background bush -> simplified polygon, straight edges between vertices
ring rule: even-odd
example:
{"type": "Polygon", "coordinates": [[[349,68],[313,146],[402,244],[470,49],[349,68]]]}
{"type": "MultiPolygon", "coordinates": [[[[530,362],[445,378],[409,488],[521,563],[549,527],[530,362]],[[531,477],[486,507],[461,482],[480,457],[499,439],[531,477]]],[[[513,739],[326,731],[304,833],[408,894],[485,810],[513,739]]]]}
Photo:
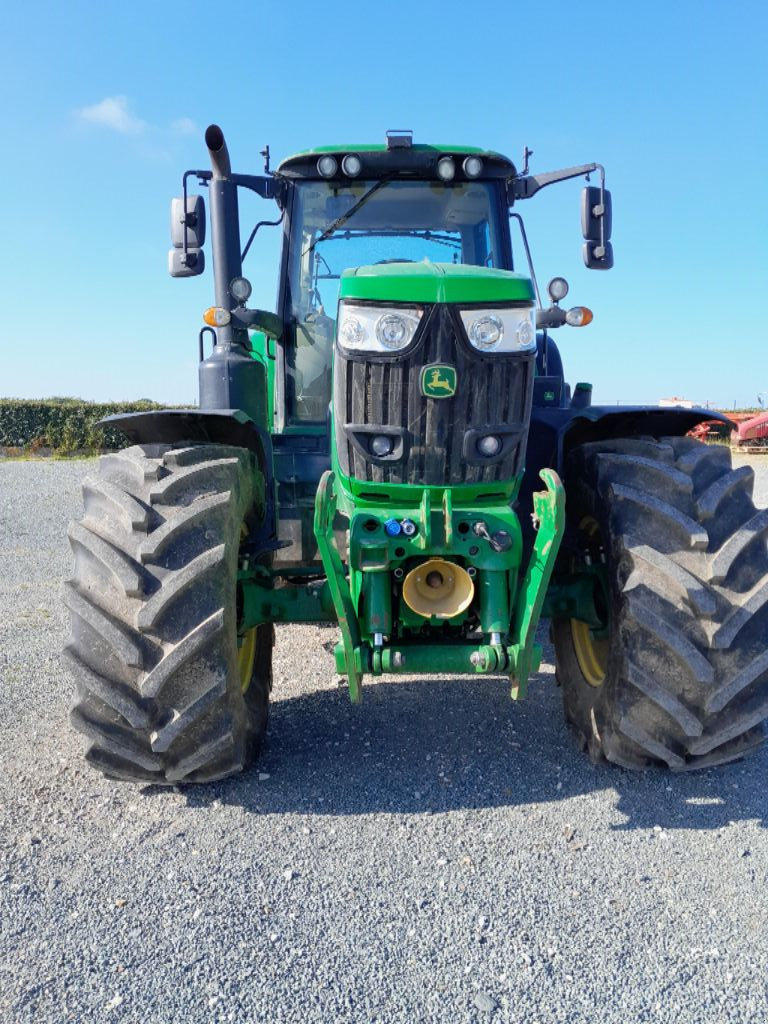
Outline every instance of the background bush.
{"type": "Polygon", "coordinates": [[[102,429],[94,426],[101,418],[118,413],[146,411],[166,407],[148,400],[120,403],[92,403],[69,397],[57,397],[43,400],[0,399],[0,448],[16,448],[34,452],[45,448],[60,452],[115,450],[123,448],[129,443],[124,434],[113,428],[102,429]]]}

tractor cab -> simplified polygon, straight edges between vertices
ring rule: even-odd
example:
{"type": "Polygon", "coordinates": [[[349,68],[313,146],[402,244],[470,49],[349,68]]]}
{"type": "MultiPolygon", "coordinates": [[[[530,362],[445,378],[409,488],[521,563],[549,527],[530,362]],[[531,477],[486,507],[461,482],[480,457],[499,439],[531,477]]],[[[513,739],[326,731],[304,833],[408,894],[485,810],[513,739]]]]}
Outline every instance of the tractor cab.
{"type": "Polygon", "coordinates": [[[512,270],[505,181],[516,173],[512,164],[501,156],[477,150],[396,145],[315,150],[285,160],[278,169],[286,215],[284,274],[279,299],[284,326],[282,352],[285,392],[276,427],[324,423],[331,397],[331,366],[340,284],[344,270],[357,267],[424,263],[462,265],[512,270]]]}

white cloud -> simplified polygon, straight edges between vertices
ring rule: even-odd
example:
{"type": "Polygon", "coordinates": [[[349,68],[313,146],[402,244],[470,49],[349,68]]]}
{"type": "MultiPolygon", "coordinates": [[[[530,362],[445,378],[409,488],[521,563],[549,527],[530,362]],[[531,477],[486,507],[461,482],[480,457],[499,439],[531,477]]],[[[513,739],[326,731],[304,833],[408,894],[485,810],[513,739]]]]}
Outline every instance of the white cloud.
{"type": "Polygon", "coordinates": [[[79,109],[75,112],[79,119],[126,135],[141,135],[150,127],[147,122],[138,117],[130,111],[127,97],[122,96],[106,97],[97,104],[79,109]]]}
{"type": "Polygon", "coordinates": [[[188,136],[196,134],[198,130],[196,123],[190,118],[184,116],[173,121],[171,125],[171,130],[175,135],[184,136],[188,136]]]}

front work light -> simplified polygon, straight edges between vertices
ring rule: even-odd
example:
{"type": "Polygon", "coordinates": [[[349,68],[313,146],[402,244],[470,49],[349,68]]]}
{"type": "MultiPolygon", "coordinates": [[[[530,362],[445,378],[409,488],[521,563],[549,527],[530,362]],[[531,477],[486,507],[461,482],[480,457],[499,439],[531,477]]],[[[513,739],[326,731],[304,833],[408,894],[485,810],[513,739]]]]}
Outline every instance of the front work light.
{"type": "Polygon", "coordinates": [[[477,178],[482,173],[483,165],[482,159],[477,156],[467,156],[463,162],[463,169],[464,173],[467,178],[477,178]]]}
{"type": "Polygon", "coordinates": [[[568,282],[563,277],[556,277],[551,279],[547,287],[550,298],[556,303],[561,301],[568,294],[569,288],[568,282]]]}
{"type": "Polygon", "coordinates": [[[324,155],[318,160],[317,167],[319,173],[322,177],[329,178],[333,177],[336,173],[338,169],[338,163],[335,157],[328,155],[324,155]]]}
{"type": "Polygon", "coordinates": [[[448,157],[441,157],[437,164],[437,175],[445,182],[451,181],[454,179],[456,171],[455,164],[452,158],[448,157]]]}
{"type": "Polygon", "coordinates": [[[347,154],[342,161],[342,169],[345,175],[349,177],[355,177],[360,174],[362,167],[362,163],[359,156],[355,154],[347,154]]]}
{"type": "Polygon", "coordinates": [[[342,302],[339,308],[339,318],[338,339],[343,348],[373,353],[386,353],[399,351],[407,347],[413,339],[419,324],[423,311],[417,307],[395,307],[365,306],[342,302]]]}
{"type": "Polygon", "coordinates": [[[246,303],[252,292],[252,286],[250,282],[247,278],[241,276],[233,278],[229,286],[230,293],[241,305],[246,303]]]}

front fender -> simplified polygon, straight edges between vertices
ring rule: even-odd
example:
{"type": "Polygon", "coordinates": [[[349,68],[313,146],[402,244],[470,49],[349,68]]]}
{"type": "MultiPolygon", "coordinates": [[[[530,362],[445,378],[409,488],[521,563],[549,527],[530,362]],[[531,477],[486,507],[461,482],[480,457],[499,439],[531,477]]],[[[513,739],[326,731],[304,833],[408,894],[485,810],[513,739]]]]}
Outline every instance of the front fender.
{"type": "Polygon", "coordinates": [[[571,450],[581,444],[614,438],[639,437],[683,436],[698,424],[707,420],[718,420],[732,427],[732,421],[725,415],[708,409],[648,406],[592,406],[581,409],[537,407],[533,406],[526,457],[526,467],[520,493],[521,521],[526,549],[532,544],[533,536],[527,511],[531,506],[533,493],[538,486],[540,468],[552,468],[559,474],[566,487],[566,506],[568,487],[567,460],[571,450]]]}
{"type": "Polygon", "coordinates": [[[271,479],[272,455],[271,436],[240,410],[161,409],[128,414],[118,414],[101,419],[96,425],[118,428],[132,444],[175,444],[183,442],[226,444],[246,448],[255,452],[266,479],[271,479]]]}

